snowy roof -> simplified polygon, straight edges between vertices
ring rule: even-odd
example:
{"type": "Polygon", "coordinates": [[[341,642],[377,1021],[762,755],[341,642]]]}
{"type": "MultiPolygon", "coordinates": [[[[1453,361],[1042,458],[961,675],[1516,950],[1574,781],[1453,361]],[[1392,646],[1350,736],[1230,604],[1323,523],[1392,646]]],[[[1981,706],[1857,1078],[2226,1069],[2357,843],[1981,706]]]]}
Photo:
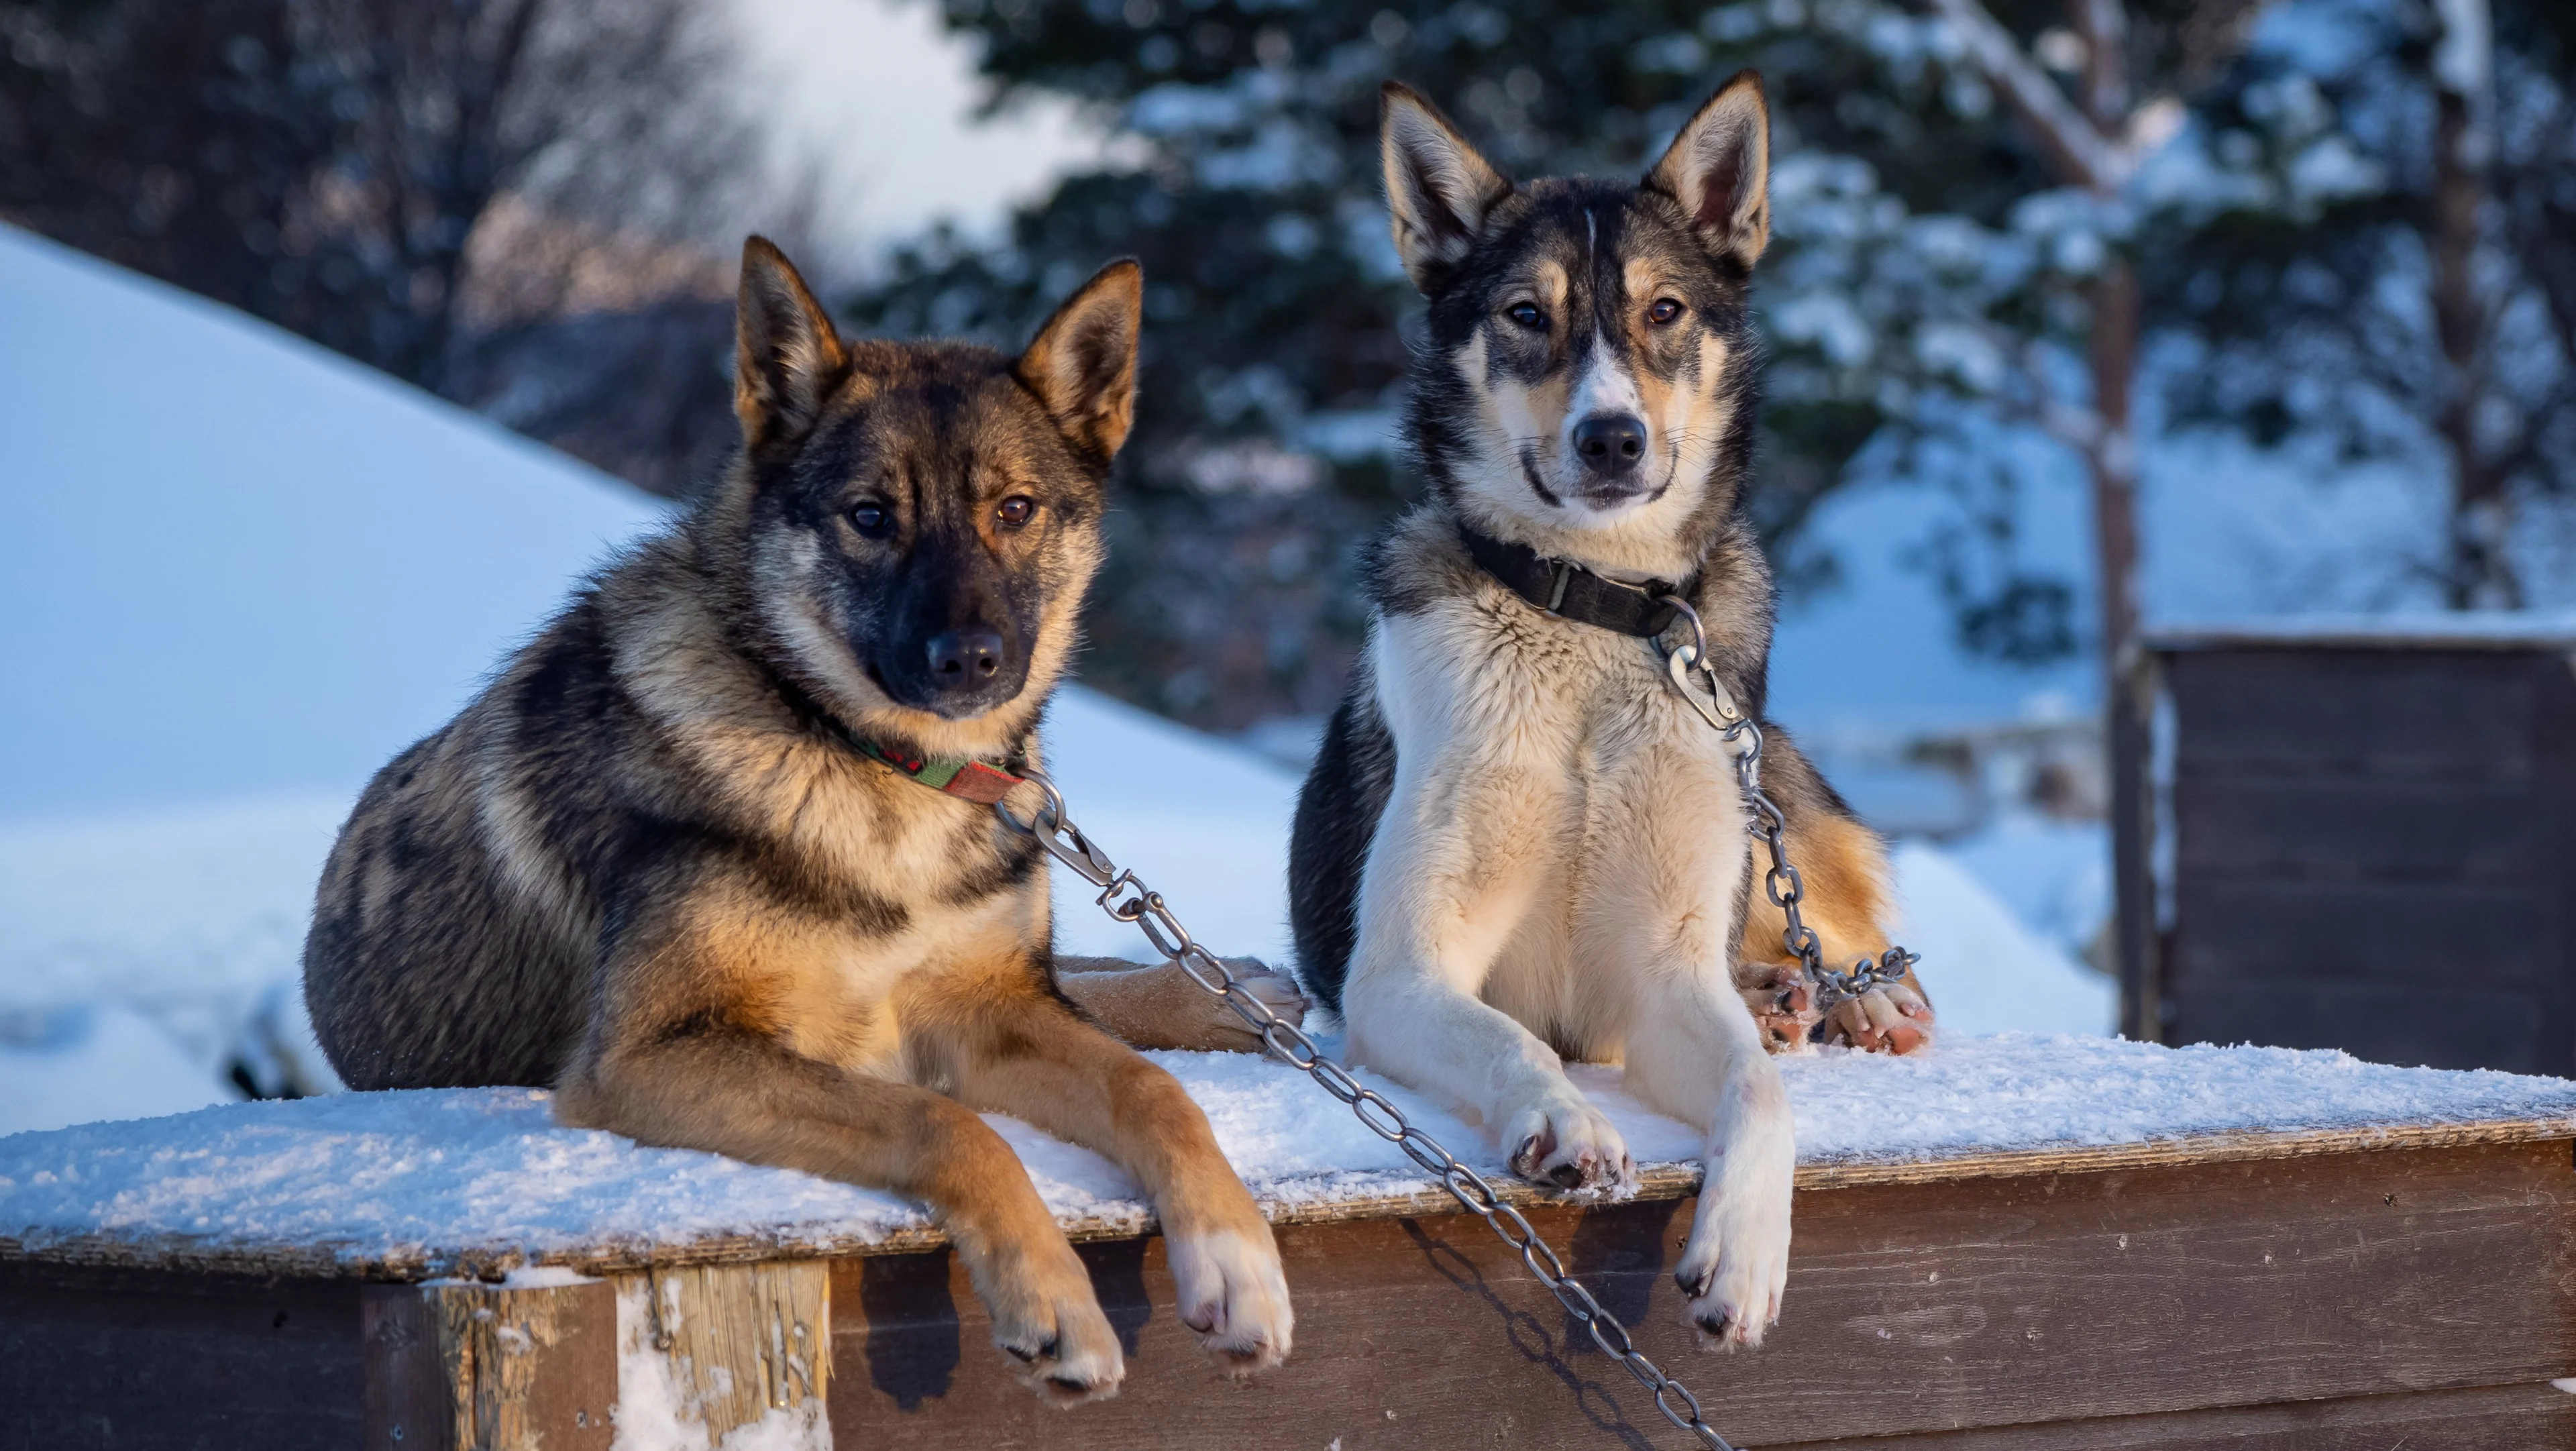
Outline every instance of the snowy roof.
{"type": "Polygon", "coordinates": [[[2576,647],[2576,611],[2463,611],[2390,614],[2339,613],[2168,623],[2147,631],[2147,647],[2162,650],[2319,645],[2343,647],[2485,649],[2576,647]]]}
{"type": "MultiPolygon", "coordinates": [[[[594,1271],[641,1264],[914,1250],[941,1242],[921,1210],[896,1196],[702,1153],[647,1149],[612,1134],[554,1127],[544,1092],[494,1089],[362,1094],[235,1106],[0,1138],[0,1257],[403,1278],[562,1263],[594,1271]]],[[[2339,1052],[2200,1047],[2178,1050],[2093,1037],[1952,1039],[1921,1060],[1833,1052],[1782,1061],[1797,1117],[1803,1187],[2288,1155],[2358,1147],[2576,1137],[2576,1081],[2365,1064],[2339,1052]]],[[[1155,1055],[1207,1110],[1225,1152],[1278,1222],[1430,1212],[1447,1203],[1421,1171],[1283,1065],[1237,1054],[1155,1055]]],[[[1104,1159],[995,1118],[1069,1232],[1088,1237],[1134,1235],[1151,1223],[1133,1185],[1104,1159]]],[[[1694,1135],[1624,1095],[1615,1070],[1577,1067],[1577,1078],[1624,1131],[1649,1196],[1678,1197],[1696,1186],[1694,1135]]],[[[1491,1175],[1503,1176],[1496,1148],[1453,1116],[1378,1082],[1443,1143],[1491,1175]]]]}

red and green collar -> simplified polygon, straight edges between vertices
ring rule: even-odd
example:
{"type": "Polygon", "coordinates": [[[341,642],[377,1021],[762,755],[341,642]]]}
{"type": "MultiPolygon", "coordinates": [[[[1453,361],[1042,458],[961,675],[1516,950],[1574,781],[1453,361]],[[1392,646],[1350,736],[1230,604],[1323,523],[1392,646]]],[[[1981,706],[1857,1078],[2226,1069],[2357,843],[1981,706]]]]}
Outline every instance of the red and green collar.
{"type": "Polygon", "coordinates": [[[911,757],[860,736],[850,735],[849,740],[862,753],[914,781],[947,794],[988,806],[999,803],[1011,789],[1024,783],[1024,778],[971,758],[944,756],[911,757]]]}

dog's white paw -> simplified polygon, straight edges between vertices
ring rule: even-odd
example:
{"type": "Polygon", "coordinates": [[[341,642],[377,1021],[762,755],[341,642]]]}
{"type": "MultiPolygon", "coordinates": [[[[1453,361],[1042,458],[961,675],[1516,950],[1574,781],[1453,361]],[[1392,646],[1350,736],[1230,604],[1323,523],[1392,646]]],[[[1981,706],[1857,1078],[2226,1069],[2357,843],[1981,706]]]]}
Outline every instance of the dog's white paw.
{"type": "Polygon", "coordinates": [[[1123,1360],[1116,1334],[1098,1304],[1088,1280],[1068,1246],[1064,1258],[1072,1262],[1073,1278],[1066,1284],[1060,1274],[1045,1275],[1051,1286],[1028,1285],[1023,1293],[998,1296],[992,1305],[995,1343],[1016,1362],[1016,1374],[1049,1404],[1066,1407],[1115,1396],[1124,1376],[1123,1360]]]}
{"type": "Polygon", "coordinates": [[[1569,1083],[1559,1092],[1513,1116],[1506,1124],[1503,1143],[1509,1151],[1512,1170],[1524,1178],[1568,1190],[1609,1190],[1634,1184],[1634,1168],[1619,1131],[1569,1083]]]}
{"type": "Polygon", "coordinates": [[[1794,1154],[1787,1131],[1766,1129],[1747,1134],[1711,1157],[1692,1232],[1674,1277],[1689,1301],[1686,1312],[1704,1349],[1756,1347],[1781,1312],[1790,1244],[1794,1154]]]}
{"type": "Polygon", "coordinates": [[[1936,1020],[1931,1006],[1911,987],[1901,981],[1872,988],[1859,997],[1845,1001],[1836,1008],[1828,1023],[1827,1040],[1867,1051],[1906,1055],[1929,1049],[1936,1034],[1936,1020]]]}
{"type": "Polygon", "coordinates": [[[1236,1375],[1280,1365],[1292,1347],[1294,1317],[1278,1253],[1270,1235],[1221,1230],[1169,1237],[1166,1248],[1178,1295],[1178,1318],[1198,1335],[1202,1346],[1222,1360],[1236,1375]]]}

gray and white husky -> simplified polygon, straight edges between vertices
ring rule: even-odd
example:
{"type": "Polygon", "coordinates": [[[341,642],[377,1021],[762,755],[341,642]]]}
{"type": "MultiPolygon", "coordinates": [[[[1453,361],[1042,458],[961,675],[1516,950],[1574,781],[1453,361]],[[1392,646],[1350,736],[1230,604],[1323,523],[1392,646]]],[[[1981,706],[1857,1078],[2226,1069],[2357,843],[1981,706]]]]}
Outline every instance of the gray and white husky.
{"type": "MultiPolygon", "coordinates": [[[[1767,118],[1759,78],[1747,71],[1704,104],[1641,183],[1556,178],[1515,187],[1422,96],[1390,82],[1384,96],[1383,158],[1397,251],[1428,302],[1428,341],[1414,365],[1408,423],[1428,495],[1376,544],[1366,574],[1373,615],[1369,643],[1300,796],[1291,859],[1292,923],[1307,989],[1343,1016],[1353,1058],[1478,1114],[1523,1175],[1572,1189],[1613,1189],[1633,1172],[1619,1133],[1565,1077],[1561,1055],[1623,1064],[1632,1093],[1705,1132],[1707,1179],[1676,1275],[1705,1344],[1754,1345],[1777,1317],[1786,1275],[1794,1153],[1789,1105],[1769,1055],[1819,1037],[1904,1053],[1931,1041],[1930,1004],[1905,984],[1876,989],[1818,1022],[1781,942],[1780,909],[1755,891],[1747,812],[1720,736],[1668,688],[1652,637],[1676,625],[1668,591],[1696,609],[1726,687],[1758,720],[1763,708],[1775,589],[1743,505],[1758,393],[1759,348],[1747,321],[1747,284],[1769,236],[1767,118]]],[[[1889,901],[1883,845],[1768,721],[1763,783],[1785,812],[1807,920],[1838,963],[1882,952],[1889,901]]]]}

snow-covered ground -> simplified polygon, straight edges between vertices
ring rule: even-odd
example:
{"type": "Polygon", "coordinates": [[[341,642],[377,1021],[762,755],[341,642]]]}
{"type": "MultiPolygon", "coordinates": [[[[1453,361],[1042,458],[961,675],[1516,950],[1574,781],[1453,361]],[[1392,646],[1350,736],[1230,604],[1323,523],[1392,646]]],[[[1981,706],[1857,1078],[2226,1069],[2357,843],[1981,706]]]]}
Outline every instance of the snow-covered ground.
{"type": "MultiPolygon", "coordinates": [[[[235,1098],[234,1064],[270,1084],[299,1051],[294,977],[313,885],[338,823],[374,766],[445,719],[586,568],[659,517],[657,508],[591,471],[264,325],[5,228],[0,232],[0,432],[10,440],[0,519],[13,561],[0,580],[0,907],[0,1132],[185,1110],[235,1098]],[[150,357],[151,407],[99,385],[150,357]]],[[[1274,762],[1077,688],[1054,708],[1049,750],[1077,821],[1171,900],[1195,933],[1226,951],[1285,960],[1284,855],[1296,778],[1274,762]]],[[[1902,903],[1948,1033],[2108,1031],[2113,994],[1937,851],[1911,846],[1897,855],[1902,903]]],[[[1142,955],[1141,938],[1065,890],[1058,925],[1068,951],[1142,955]]]]}

